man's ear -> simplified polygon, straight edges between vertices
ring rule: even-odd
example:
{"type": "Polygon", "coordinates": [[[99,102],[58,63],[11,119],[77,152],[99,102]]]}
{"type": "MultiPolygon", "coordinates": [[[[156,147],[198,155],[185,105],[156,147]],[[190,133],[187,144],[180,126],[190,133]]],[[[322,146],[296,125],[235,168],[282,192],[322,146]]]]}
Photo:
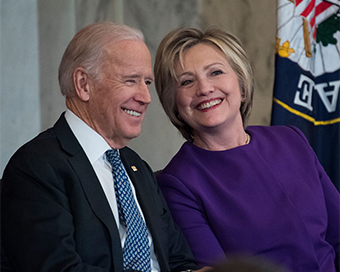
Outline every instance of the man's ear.
{"type": "Polygon", "coordinates": [[[79,67],[77,68],[76,68],[73,74],[73,79],[75,90],[77,94],[78,97],[84,102],[89,100],[90,96],[89,97],[90,91],[90,80],[86,72],[83,68],[79,67]]]}

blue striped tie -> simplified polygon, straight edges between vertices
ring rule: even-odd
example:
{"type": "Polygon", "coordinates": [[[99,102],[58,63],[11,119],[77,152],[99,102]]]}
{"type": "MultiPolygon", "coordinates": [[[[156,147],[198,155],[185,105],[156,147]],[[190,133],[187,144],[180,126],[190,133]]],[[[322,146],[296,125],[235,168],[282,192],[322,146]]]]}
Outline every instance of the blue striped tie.
{"type": "Polygon", "coordinates": [[[106,150],[106,155],[107,159],[111,165],[114,181],[114,185],[116,196],[120,220],[126,228],[126,238],[123,249],[123,262],[125,270],[131,269],[146,272],[151,272],[150,255],[150,247],[148,241],[148,236],[147,227],[138,209],[128,178],[120,158],[118,151],[116,149],[106,150]]]}

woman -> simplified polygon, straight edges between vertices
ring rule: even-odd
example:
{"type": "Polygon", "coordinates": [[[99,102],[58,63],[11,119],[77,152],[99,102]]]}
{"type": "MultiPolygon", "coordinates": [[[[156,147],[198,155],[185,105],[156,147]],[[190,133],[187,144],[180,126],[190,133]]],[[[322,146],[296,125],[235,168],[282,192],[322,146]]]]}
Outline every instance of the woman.
{"type": "Polygon", "coordinates": [[[322,167],[304,135],[297,128],[281,126],[274,127],[246,126],[251,109],[253,93],[253,73],[246,55],[237,38],[216,28],[210,29],[204,32],[191,28],[181,28],[173,31],[164,38],[157,51],[155,63],[155,81],[157,92],[165,112],[187,141],[183,145],[171,161],[158,176],[159,183],[166,198],[175,219],[183,231],[198,262],[202,265],[212,265],[222,258],[231,254],[246,254],[262,256],[292,271],[337,271],[339,260],[339,194],[322,167]]]}

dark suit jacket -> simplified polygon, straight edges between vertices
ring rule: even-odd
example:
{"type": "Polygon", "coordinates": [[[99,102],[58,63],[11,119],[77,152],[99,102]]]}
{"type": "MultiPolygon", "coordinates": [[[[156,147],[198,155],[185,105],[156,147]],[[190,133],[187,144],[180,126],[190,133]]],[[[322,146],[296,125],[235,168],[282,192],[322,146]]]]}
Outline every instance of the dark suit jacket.
{"type": "MultiPolygon", "coordinates": [[[[15,271],[123,271],[121,243],[114,217],[99,181],[92,167],[83,150],[62,115],[54,126],[42,133],[19,149],[13,156],[5,169],[2,182],[1,202],[2,206],[2,230],[1,235],[4,252],[15,271]]],[[[173,221],[165,201],[157,185],[153,174],[150,168],[134,151],[126,147],[120,150],[123,163],[135,187],[138,201],[144,214],[147,225],[153,239],[155,251],[162,271],[178,271],[196,267],[192,254],[180,231],[173,221]],[[131,166],[135,166],[138,171],[132,171],[131,166]]],[[[1,263],[6,264],[4,258],[1,263]]]]}

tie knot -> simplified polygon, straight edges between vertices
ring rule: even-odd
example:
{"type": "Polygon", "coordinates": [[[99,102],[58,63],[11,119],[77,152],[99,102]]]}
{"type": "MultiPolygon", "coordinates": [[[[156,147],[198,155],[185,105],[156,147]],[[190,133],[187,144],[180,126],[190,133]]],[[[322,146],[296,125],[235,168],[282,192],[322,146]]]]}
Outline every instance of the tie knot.
{"type": "Polygon", "coordinates": [[[110,149],[105,152],[107,159],[112,166],[115,167],[119,166],[121,162],[121,161],[118,150],[116,149],[110,149]]]}

